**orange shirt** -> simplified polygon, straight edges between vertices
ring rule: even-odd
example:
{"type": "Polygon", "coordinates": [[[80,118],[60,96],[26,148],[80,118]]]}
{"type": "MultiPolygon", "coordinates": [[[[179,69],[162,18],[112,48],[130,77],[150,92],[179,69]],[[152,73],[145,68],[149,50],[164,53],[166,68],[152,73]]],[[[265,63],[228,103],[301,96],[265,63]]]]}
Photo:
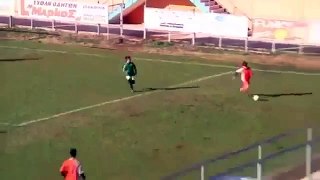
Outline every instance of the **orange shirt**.
{"type": "Polygon", "coordinates": [[[70,159],[65,160],[62,165],[60,169],[60,172],[64,172],[66,174],[65,179],[66,180],[79,180],[80,174],[83,174],[80,163],[77,159],[73,158],[68,158],[70,159]]]}

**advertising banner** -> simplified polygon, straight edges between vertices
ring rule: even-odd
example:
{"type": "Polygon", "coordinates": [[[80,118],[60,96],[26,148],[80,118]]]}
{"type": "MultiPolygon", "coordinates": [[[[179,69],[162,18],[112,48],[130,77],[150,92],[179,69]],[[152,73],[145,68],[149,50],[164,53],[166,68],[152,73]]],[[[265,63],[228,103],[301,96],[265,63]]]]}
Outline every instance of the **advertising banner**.
{"type": "Polygon", "coordinates": [[[203,33],[210,34],[214,36],[221,36],[239,38],[243,38],[247,37],[248,33],[248,18],[241,16],[236,16],[224,14],[207,13],[203,13],[186,11],[182,11],[162,9],[152,8],[145,8],[145,16],[144,22],[147,29],[159,30],[168,31],[174,31],[192,33],[203,33]]]}
{"type": "Polygon", "coordinates": [[[309,29],[308,38],[306,43],[311,44],[320,45],[320,21],[316,22],[309,22],[309,29]]]}
{"type": "Polygon", "coordinates": [[[235,38],[246,38],[248,35],[248,26],[249,26],[247,17],[243,16],[236,16],[227,14],[213,13],[197,13],[194,17],[194,29],[197,29],[196,32],[207,33],[216,36],[235,38]]]}
{"type": "Polygon", "coordinates": [[[27,18],[31,18],[43,20],[54,20],[64,22],[75,22],[93,24],[108,24],[108,5],[97,4],[88,2],[89,3],[82,2],[75,0],[46,0],[48,1],[42,0],[20,0],[20,7],[18,11],[18,16],[27,18]]]}
{"type": "Polygon", "coordinates": [[[305,37],[308,37],[308,23],[303,21],[291,21],[277,20],[259,19],[255,19],[253,25],[253,37],[258,38],[268,39],[281,41],[285,41],[295,43],[301,43],[305,41],[305,37]]]}
{"type": "Polygon", "coordinates": [[[194,15],[194,12],[190,11],[180,11],[164,9],[152,8],[145,8],[144,21],[146,28],[149,29],[168,31],[188,32],[192,32],[193,30],[192,24],[194,15]]]}
{"type": "Polygon", "coordinates": [[[0,15],[10,16],[14,15],[15,0],[0,0],[0,15]]]}

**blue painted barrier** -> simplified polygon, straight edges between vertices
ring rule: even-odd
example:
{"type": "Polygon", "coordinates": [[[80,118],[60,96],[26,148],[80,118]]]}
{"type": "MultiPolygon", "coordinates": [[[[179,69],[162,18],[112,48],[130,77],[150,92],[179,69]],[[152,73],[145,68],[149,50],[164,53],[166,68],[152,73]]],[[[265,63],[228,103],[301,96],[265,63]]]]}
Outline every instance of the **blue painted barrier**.
{"type": "Polygon", "coordinates": [[[204,6],[206,5],[200,1],[202,0],[190,0],[192,3],[204,13],[209,13],[210,11],[208,6],[204,6]]]}
{"type": "MultiPolygon", "coordinates": [[[[109,13],[109,20],[113,19],[114,18],[119,15],[121,11],[121,7],[119,6],[117,6],[113,11],[109,13]]],[[[124,4],[124,8],[123,11],[128,8],[132,6],[134,4],[140,0],[126,0],[124,4]]]]}
{"type": "Polygon", "coordinates": [[[209,180],[254,180],[254,178],[248,177],[234,176],[212,176],[214,177],[209,177],[209,180]]]}

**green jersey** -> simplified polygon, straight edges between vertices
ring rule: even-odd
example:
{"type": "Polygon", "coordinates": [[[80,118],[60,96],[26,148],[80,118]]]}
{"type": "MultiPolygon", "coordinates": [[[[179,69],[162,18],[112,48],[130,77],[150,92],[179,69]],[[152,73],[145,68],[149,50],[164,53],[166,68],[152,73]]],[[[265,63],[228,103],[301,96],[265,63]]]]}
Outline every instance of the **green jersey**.
{"type": "Polygon", "coordinates": [[[129,63],[125,63],[123,67],[123,72],[127,73],[126,74],[126,76],[135,76],[137,74],[137,70],[135,64],[132,62],[127,62],[129,63]]]}

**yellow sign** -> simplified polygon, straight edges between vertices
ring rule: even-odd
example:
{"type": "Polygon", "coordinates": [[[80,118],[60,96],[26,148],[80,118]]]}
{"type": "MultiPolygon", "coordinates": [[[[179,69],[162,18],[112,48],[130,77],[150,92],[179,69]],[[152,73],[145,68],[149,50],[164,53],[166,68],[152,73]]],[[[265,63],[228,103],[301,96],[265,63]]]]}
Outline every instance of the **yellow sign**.
{"type": "Polygon", "coordinates": [[[285,40],[289,35],[287,30],[285,29],[278,29],[274,31],[274,35],[275,39],[280,40],[285,40]]]}

